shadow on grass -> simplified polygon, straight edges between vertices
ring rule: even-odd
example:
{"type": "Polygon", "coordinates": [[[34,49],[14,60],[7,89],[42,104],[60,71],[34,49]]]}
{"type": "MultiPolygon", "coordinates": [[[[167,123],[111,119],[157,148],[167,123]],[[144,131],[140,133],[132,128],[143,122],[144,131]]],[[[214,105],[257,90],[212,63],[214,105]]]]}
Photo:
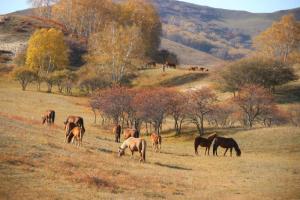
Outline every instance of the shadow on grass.
{"type": "Polygon", "coordinates": [[[172,155],[184,157],[194,157],[192,155],[186,154],[179,154],[167,152],[160,152],[161,154],[172,155]]]}
{"type": "Polygon", "coordinates": [[[97,150],[105,153],[109,153],[110,154],[114,152],[111,150],[106,149],[102,148],[98,148],[97,150]]]}
{"type": "Polygon", "coordinates": [[[114,141],[115,140],[106,138],[102,138],[98,136],[97,135],[96,139],[103,140],[103,141],[107,141],[114,142],[114,141]]]}
{"type": "Polygon", "coordinates": [[[163,81],[159,83],[160,86],[169,87],[177,86],[189,83],[203,79],[209,75],[205,73],[189,73],[191,74],[187,74],[180,76],[179,76],[163,81]]]}
{"type": "Polygon", "coordinates": [[[173,169],[184,170],[189,170],[187,171],[193,170],[191,168],[187,168],[174,165],[164,164],[163,164],[159,162],[155,162],[154,164],[160,166],[169,168],[173,169]]]}

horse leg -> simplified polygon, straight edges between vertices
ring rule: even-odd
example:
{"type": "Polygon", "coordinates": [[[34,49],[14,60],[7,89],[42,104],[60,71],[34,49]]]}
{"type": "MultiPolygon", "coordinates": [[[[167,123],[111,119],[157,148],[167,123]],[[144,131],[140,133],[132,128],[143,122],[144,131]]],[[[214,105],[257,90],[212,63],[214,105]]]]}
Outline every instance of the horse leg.
{"type": "Polygon", "coordinates": [[[209,155],[210,147],[206,147],[208,148],[208,157],[209,155]]]}
{"type": "Polygon", "coordinates": [[[207,152],[207,147],[205,147],[205,156],[207,152]]]}
{"type": "Polygon", "coordinates": [[[134,151],[131,150],[131,160],[133,157],[134,151]]]}
{"type": "Polygon", "coordinates": [[[232,148],[230,148],[230,155],[232,158],[232,148]]]}
{"type": "Polygon", "coordinates": [[[224,157],[225,156],[228,150],[228,149],[227,147],[224,153],[224,157]]]}

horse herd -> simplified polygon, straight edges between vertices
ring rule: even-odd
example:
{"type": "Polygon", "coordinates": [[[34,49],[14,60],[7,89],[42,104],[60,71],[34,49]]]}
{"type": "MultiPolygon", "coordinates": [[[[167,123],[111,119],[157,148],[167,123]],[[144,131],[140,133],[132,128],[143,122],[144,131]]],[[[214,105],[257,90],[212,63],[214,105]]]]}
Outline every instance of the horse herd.
{"type": "MultiPolygon", "coordinates": [[[[213,142],[213,155],[218,157],[217,150],[219,146],[225,148],[224,157],[229,149],[230,149],[230,156],[232,156],[232,148],[236,151],[236,156],[241,156],[241,151],[236,141],[232,138],[227,138],[218,136],[215,132],[206,138],[199,136],[195,138],[194,143],[195,154],[198,155],[198,146],[205,147],[205,154],[209,155],[210,148],[213,142]]],[[[124,141],[118,149],[118,156],[120,157],[125,154],[126,147],[131,151],[131,155],[132,157],[135,151],[139,152],[140,156],[140,162],[146,162],[146,147],[147,145],[145,139],[140,138],[140,132],[135,129],[127,128],[123,130],[124,141]]],[[[78,116],[68,116],[64,122],[65,136],[65,143],[73,143],[77,142],[77,146],[82,146],[82,139],[85,132],[84,122],[82,117],[78,116]]],[[[162,140],[161,136],[156,133],[152,133],[150,136],[153,151],[157,152],[161,150],[161,146],[162,140]]],[[[46,123],[50,125],[54,124],[55,116],[55,110],[47,110],[42,116],[42,124],[46,123]]],[[[115,142],[120,144],[122,129],[123,128],[119,125],[114,126],[112,131],[115,136],[115,142]]]]}

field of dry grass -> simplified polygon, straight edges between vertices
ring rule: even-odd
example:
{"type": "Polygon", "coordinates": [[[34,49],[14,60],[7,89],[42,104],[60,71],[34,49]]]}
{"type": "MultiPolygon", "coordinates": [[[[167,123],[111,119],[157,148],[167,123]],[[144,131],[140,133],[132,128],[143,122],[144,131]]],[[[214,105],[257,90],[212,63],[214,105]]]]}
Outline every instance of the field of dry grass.
{"type": "MultiPolygon", "coordinates": [[[[255,129],[251,130],[239,129],[217,130],[219,134],[235,138],[238,142],[242,151],[242,157],[204,156],[204,151],[200,148],[200,156],[194,156],[193,141],[195,134],[185,134],[180,137],[174,137],[173,133],[168,132],[163,135],[162,153],[155,153],[151,151],[149,138],[144,136],[148,143],[147,155],[145,164],[139,164],[137,154],[131,160],[128,151],[125,157],[119,158],[115,155],[119,144],[113,143],[113,136],[108,129],[103,129],[98,125],[93,124],[93,114],[88,107],[88,99],[62,96],[53,94],[35,92],[33,87],[22,93],[18,85],[0,80],[0,199],[300,199],[300,130],[293,127],[277,127],[265,129],[255,129]],[[63,121],[68,114],[80,115],[84,117],[87,131],[83,139],[83,147],[79,148],[64,143],[63,121]],[[49,127],[40,125],[40,114],[45,110],[50,108],[56,109],[57,115],[55,126],[49,127]]],[[[224,151],[220,149],[219,155],[224,151]]]]}

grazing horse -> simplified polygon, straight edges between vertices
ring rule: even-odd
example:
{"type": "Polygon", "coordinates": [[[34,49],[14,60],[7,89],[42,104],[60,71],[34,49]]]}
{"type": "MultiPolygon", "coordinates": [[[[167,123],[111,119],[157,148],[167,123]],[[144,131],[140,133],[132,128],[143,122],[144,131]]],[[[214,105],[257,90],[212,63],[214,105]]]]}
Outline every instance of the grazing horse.
{"type": "Polygon", "coordinates": [[[126,129],[125,129],[123,134],[124,136],[124,138],[125,140],[129,138],[130,137],[140,138],[139,137],[139,131],[136,129],[132,129],[128,128],[126,129]]]}
{"type": "Polygon", "coordinates": [[[71,130],[68,137],[68,142],[69,144],[72,140],[73,145],[75,140],[76,140],[77,144],[77,146],[82,146],[82,140],[84,133],[83,129],[77,126],[71,130]]]}
{"type": "Polygon", "coordinates": [[[42,123],[43,125],[46,121],[47,123],[48,124],[54,124],[55,116],[55,111],[53,110],[47,110],[42,116],[42,123]]]}
{"type": "Polygon", "coordinates": [[[167,67],[176,69],[176,64],[175,63],[167,62],[165,64],[167,67]]]}
{"type": "Polygon", "coordinates": [[[234,139],[233,138],[229,138],[219,137],[219,136],[215,138],[215,141],[213,147],[213,155],[219,156],[217,154],[217,148],[220,146],[224,148],[226,148],[224,155],[225,156],[228,149],[230,149],[230,156],[232,156],[232,148],[234,148],[236,152],[237,157],[238,156],[241,156],[241,151],[238,145],[234,139]]]}
{"type": "Polygon", "coordinates": [[[115,142],[118,143],[120,142],[121,128],[121,126],[119,125],[117,125],[113,127],[113,132],[115,136],[115,142]]]}
{"type": "Polygon", "coordinates": [[[152,149],[155,150],[156,153],[159,149],[159,153],[160,152],[161,148],[161,140],[162,142],[161,136],[156,133],[152,133],[150,136],[152,143],[152,149]]]}
{"type": "Polygon", "coordinates": [[[194,144],[195,154],[198,155],[198,149],[197,151],[199,144],[202,147],[206,147],[205,152],[205,156],[207,151],[209,156],[210,147],[212,143],[212,142],[217,135],[218,134],[214,133],[210,135],[209,135],[207,139],[200,136],[196,137],[194,141],[194,144]]]}
{"type": "Polygon", "coordinates": [[[131,137],[129,138],[123,142],[123,144],[119,147],[118,152],[118,156],[120,157],[125,154],[125,149],[128,147],[130,149],[131,153],[131,158],[133,157],[134,151],[138,151],[140,154],[140,162],[145,162],[146,160],[146,141],[144,139],[140,138],[137,138],[131,137]]]}
{"type": "Polygon", "coordinates": [[[156,67],[156,62],[152,61],[153,62],[149,62],[145,65],[148,67],[152,67],[150,66],[155,67],[156,67]]]}
{"type": "Polygon", "coordinates": [[[64,121],[65,127],[66,130],[66,125],[71,122],[77,124],[75,125],[83,129],[84,133],[85,131],[83,118],[79,116],[68,116],[65,122],[64,121]]]}
{"type": "Polygon", "coordinates": [[[72,122],[68,122],[65,126],[65,141],[66,143],[70,143],[73,137],[74,136],[70,134],[72,130],[76,127],[77,127],[77,124],[76,124],[72,122]]]}

